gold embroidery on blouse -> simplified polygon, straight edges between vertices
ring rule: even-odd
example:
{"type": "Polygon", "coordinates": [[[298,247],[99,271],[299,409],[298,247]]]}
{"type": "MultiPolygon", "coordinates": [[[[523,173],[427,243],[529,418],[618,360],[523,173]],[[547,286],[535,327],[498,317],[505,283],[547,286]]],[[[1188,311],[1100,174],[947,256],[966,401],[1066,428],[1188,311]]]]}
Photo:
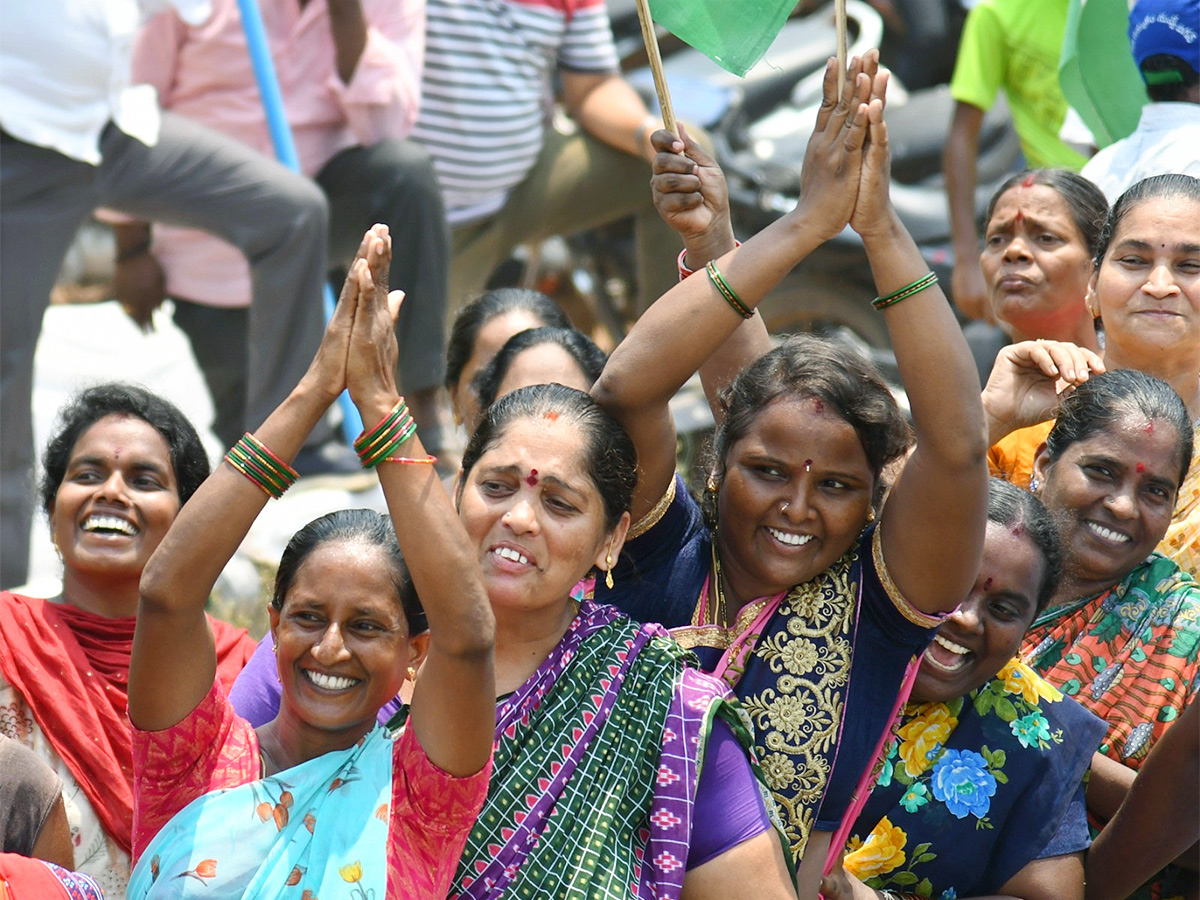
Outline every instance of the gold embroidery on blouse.
{"type": "Polygon", "coordinates": [[[644,534],[660,520],[676,497],[676,479],[673,475],[669,485],[663,496],[653,508],[630,527],[626,536],[626,540],[632,540],[644,534]]]}
{"type": "Polygon", "coordinates": [[[821,575],[793,589],[782,601],[773,621],[783,616],[786,624],[757,645],[752,654],[775,675],[775,684],[758,692],[742,695],[742,703],[755,725],[757,752],[765,778],[780,809],[789,846],[796,860],[803,855],[831,769],[833,750],[841,723],[851,663],[851,638],[858,586],[853,577],[858,554],[851,551],[821,575]]]}
{"type": "Polygon", "coordinates": [[[872,554],[877,574],[886,594],[894,606],[905,619],[921,628],[933,628],[941,624],[942,617],[924,613],[911,604],[903,595],[891,577],[882,555],[881,534],[882,525],[878,525],[872,538],[872,554]]]}

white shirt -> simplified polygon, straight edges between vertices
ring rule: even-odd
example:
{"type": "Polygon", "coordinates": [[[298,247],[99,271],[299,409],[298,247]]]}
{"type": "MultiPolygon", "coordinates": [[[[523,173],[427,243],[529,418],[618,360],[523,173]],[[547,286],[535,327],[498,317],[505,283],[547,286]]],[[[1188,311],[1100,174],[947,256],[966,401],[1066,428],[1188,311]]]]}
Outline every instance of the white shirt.
{"type": "Polygon", "coordinates": [[[159,119],[153,89],[129,87],[129,69],[134,37],[143,19],[172,5],[188,23],[199,24],[209,16],[208,0],[5,0],[0,38],[0,127],[17,139],[54,150],[81,162],[100,164],[99,136],[109,121],[128,134],[152,146],[157,139],[159,119]]]}
{"type": "Polygon", "coordinates": [[[1137,129],[1129,136],[1099,151],[1082,169],[1081,174],[1095,183],[1105,195],[1110,204],[1115,202],[1125,190],[1145,178],[1162,174],[1185,174],[1200,178],[1200,104],[1184,102],[1151,102],[1143,108],[1137,129]]]}

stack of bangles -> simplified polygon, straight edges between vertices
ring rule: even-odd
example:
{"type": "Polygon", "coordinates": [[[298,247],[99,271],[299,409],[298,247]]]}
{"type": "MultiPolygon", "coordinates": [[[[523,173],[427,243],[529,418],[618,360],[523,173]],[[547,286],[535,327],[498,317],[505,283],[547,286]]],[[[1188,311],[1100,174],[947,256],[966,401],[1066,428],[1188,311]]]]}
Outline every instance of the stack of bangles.
{"type": "Polygon", "coordinates": [[[875,309],[882,310],[908,298],[938,283],[938,277],[935,272],[930,271],[925,275],[909,284],[887,295],[875,298],[872,303],[875,309]]]}
{"type": "Polygon", "coordinates": [[[295,469],[281,460],[260,441],[250,433],[246,433],[226,454],[225,461],[261,489],[271,498],[278,499],[300,477],[295,469]]]}
{"type": "Polygon", "coordinates": [[[415,464],[432,464],[436,462],[436,457],[410,458],[391,455],[402,445],[414,436],[418,427],[410,413],[403,397],[401,397],[391,411],[373,428],[364,430],[354,442],[354,447],[364,468],[373,468],[384,462],[415,464]]]}
{"type": "Polygon", "coordinates": [[[717,267],[714,261],[709,261],[705,268],[711,282],[731,308],[743,318],[748,319],[754,316],[755,310],[746,305],[727,283],[717,267]]]}

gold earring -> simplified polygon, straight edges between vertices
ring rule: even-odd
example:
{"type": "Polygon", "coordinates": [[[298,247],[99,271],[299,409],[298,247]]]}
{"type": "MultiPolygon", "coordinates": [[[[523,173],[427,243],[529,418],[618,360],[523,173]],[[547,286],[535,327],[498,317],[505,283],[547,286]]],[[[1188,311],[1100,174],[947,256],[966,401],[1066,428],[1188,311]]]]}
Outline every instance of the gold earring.
{"type": "Polygon", "coordinates": [[[410,681],[415,685],[416,677],[416,669],[412,666],[407,667],[407,674],[410,681]]]}
{"type": "Polygon", "coordinates": [[[873,507],[869,509],[867,516],[867,523],[870,524],[876,522],[876,513],[873,507]]]}
{"type": "Polygon", "coordinates": [[[612,572],[612,561],[611,546],[606,556],[606,564],[607,568],[605,582],[607,589],[612,590],[614,586],[614,580],[612,572]]]}

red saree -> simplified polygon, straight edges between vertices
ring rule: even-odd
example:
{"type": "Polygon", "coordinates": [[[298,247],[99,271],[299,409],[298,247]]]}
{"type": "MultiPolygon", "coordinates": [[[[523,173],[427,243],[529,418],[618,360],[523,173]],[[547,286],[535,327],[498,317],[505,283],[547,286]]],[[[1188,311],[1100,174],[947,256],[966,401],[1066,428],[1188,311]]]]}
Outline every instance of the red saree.
{"type": "MultiPolygon", "coordinates": [[[[128,853],[132,847],[133,801],[130,721],[127,716],[127,686],[135,617],[109,619],[65,605],[5,592],[0,593],[0,674],[20,692],[49,741],[75,777],[110,837],[128,853]]],[[[217,652],[218,674],[227,691],[257,646],[245,631],[209,617],[217,652]]]]}

